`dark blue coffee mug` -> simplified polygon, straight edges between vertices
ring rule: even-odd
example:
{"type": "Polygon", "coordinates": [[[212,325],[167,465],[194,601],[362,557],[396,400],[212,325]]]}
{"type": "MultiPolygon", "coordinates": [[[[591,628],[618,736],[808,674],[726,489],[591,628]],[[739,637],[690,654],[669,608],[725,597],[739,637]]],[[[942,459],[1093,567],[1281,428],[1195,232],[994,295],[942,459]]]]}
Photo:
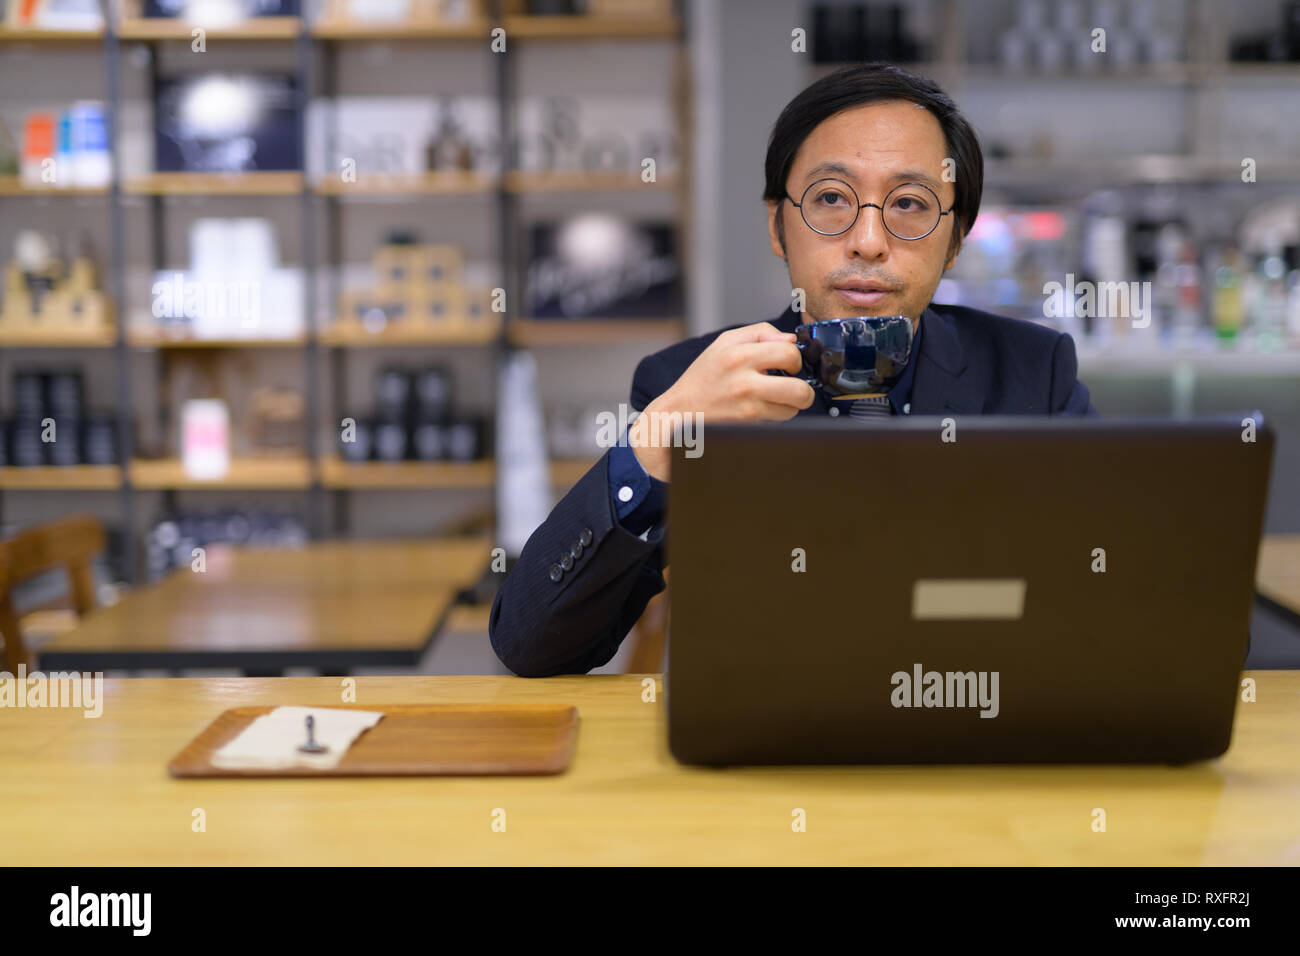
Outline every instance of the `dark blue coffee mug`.
{"type": "Polygon", "coordinates": [[[905,316],[869,316],[840,319],[829,319],[800,325],[796,330],[796,346],[800,349],[803,366],[799,377],[813,387],[822,389],[836,399],[855,398],[870,394],[886,394],[891,383],[907,368],[913,341],[913,321],[905,316]]]}

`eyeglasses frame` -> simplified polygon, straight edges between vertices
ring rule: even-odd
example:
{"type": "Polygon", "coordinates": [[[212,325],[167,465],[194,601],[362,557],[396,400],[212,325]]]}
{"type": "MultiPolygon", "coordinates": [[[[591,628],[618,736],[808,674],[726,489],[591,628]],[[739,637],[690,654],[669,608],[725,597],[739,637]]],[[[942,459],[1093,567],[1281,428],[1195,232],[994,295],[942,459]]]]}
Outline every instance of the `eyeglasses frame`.
{"type": "Polygon", "coordinates": [[[815,228],[809,223],[803,210],[804,200],[808,192],[815,186],[823,182],[836,182],[846,187],[855,199],[860,197],[849,183],[834,177],[824,177],[809,184],[803,192],[799,202],[795,202],[787,191],[784,198],[791,202],[792,206],[799,209],[801,218],[809,229],[819,235],[831,237],[842,235],[850,231],[856,224],[863,208],[872,207],[882,211],[882,224],[889,233],[902,241],[917,241],[926,238],[938,228],[944,216],[953,212],[955,205],[943,212],[941,202],[935,191],[926,184],[917,182],[904,182],[892,187],[886,195],[885,200],[895,191],[908,185],[917,186],[925,189],[933,195],[940,211],[931,229],[922,235],[915,237],[903,237],[894,232],[884,220],[884,209],[882,205],[868,202],[858,205],[853,220],[844,229],[834,233],[825,233],[815,228]]]}

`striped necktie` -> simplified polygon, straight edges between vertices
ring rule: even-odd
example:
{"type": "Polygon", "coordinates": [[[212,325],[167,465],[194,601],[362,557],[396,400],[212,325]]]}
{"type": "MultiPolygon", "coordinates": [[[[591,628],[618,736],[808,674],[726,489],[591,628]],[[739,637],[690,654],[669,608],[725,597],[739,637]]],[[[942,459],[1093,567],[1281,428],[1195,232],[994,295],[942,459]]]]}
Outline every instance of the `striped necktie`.
{"type": "Polygon", "coordinates": [[[888,396],[870,396],[852,401],[849,405],[848,413],[851,418],[861,420],[874,419],[891,416],[893,412],[888,396]]]}

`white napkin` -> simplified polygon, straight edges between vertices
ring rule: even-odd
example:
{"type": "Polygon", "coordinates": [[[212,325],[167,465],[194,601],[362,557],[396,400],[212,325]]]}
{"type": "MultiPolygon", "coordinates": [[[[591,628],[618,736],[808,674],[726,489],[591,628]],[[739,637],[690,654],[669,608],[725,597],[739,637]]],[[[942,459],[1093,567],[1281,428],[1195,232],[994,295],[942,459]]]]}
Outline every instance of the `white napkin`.
{"type": "Polygon", "coordinates": [[[214,766],[230,769],[278,769],[296,767],[327,769],[335,767],[355,740],[384,716],[382,712],[329,708],[282,706],[256,719],[237,736],[214,753],[210,761],[214,766]],[[314,719],[314,742],[329,748],[326,752],[317,754],[303,753],[297,749],[306,742],[306,718],[310,714],[314,719]]]}

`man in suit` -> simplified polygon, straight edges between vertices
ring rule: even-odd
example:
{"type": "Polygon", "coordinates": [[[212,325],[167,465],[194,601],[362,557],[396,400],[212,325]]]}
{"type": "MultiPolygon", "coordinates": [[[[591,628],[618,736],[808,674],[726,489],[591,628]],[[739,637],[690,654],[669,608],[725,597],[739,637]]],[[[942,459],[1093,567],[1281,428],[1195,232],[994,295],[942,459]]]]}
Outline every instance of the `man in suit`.
{"type": "MultiPolygon", "coordinates": [[[[693,414],[701,422],[782,421],[809,414],[854,419],[901,414],[1094,414],[1087,388],[1076,379],[1076,354],[1071,337],[1031,322],[930,302],[943,272],[952,266],[979,210],[983,167],[979,139],[948,96],[926,79],[882,63],[848,67],[812,84],[786,106],[773,128],[765,163],[769,237],[773,253],[787,262],[794,304],[774,321],[737,326],[686,340],[643,359],[633,374],[631,408],[660,415],[693,414]],[[906,368],[882,395],[836,403],[798,378],[768,374],[771,370],[801,371],[794,331],[801,322],[860,315],[904,315],[913,319],[914,343],[906,368]]],[[[665,502],[671,449],[657,444],[648,427],[658,416],[645,413],[573,488],[534,532],[496,597],[489,624],[493,648],[508,668],[523,677],[586,672],[609,661],[651,598],[664,589],[665,502]]]]}

